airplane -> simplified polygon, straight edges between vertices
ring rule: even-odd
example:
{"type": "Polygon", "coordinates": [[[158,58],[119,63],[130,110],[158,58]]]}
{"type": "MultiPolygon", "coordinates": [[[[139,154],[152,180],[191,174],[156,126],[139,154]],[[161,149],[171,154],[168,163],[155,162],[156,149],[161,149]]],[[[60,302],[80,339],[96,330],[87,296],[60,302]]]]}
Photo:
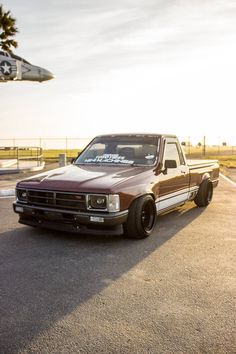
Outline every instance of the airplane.
{"type": "Polygon", "coordinates": [[[45,69],[31,64],[24,59],[12,53],[10,54],[4,51],[0,51],[0,82],[17,81],[36,81],[41,82],[55,78],[54,75],[49,71],[45,69]]]}

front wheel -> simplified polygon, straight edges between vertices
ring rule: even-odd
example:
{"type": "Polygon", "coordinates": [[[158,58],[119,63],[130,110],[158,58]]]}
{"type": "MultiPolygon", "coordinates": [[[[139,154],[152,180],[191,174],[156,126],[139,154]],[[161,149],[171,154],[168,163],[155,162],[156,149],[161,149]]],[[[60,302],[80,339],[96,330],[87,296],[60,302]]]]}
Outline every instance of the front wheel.
{"type": "Polygon", "coordinates": [[[124,226],[124,231],[127,236],[133,238],[139,239],[147,237],[151,234],[155,226],[156,222],[156,207],[155,203],[153,199],[150,195],[147,195],[134,200],[129,210],[128,219],[124,226]]]}
{"type": "Polygon", "coordinates": [[[211,201],[213,196],[213,186],[212,182],[208,179],[207,179],[203,181],[200,186],[197,194],[194,200],[195,204],[200,207],[204,207],[208,205],[211,201]]]}

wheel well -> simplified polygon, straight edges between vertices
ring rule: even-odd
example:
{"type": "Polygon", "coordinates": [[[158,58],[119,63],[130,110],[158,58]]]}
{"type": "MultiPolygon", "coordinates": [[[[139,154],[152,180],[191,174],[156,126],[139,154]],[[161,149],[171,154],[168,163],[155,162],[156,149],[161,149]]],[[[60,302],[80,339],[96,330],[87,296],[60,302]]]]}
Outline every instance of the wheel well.
{"type": "Polygon", "coordinates": [[[133,204],[133,202],[142,197],[150,195],[155,203],[155,197],[153,193],[144,193],[146,194],[139,195],[132,200],[131,204],[133,204]]]}
{"type": "Polygon", "coordinates": [[[202,181],[200,185],[204,182],[206,181],[212,185],[213,187],[213,182],[211,181],[210,176],[206,177],[202,180],[202,181]]]}
{"type": "Polygon", "coordinates": [[[199,187],[197,194],[194,199],[195,204],[200,207],[204,207],[208,205],[210,202],[212,198],[213,192],[213,182],[209,179],[211,178],[207,178],[202,181],[199,187]]]}
{"type": "Polygon", "coordinates": [[[201,181],[201,183],[204,181],[208,179],[209,181],[210,179],[210,174],[208,173],[204,173],[206,174],[203,174],[201,181]]]}

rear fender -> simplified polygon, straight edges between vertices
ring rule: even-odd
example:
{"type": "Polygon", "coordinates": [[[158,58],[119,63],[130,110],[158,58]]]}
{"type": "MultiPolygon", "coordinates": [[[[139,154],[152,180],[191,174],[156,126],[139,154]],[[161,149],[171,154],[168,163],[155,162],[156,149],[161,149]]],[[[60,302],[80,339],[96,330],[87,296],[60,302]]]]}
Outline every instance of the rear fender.
{"type": "Polygon", "coordinates": [[[210,174],[209,173],[205,173],[202,175],[201,182],[201,183],[205,180],[210,179],[210,174]]]}

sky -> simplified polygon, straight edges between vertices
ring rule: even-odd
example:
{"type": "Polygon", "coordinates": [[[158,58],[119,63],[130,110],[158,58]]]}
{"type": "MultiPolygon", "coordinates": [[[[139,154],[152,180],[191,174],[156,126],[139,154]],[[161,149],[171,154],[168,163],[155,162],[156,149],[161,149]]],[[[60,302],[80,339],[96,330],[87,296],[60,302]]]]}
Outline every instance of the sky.
{"type": "Polygon", "coordinates": [[[236,0],[46,0],[20,0],[0,0],[5,9],[9,10],[16,19],[19,32],[16,37],[19,46],[14,52],[33,64],[49,69],[57,78],[43,83],[27,82],[13,82],[0,84],[0,138],[53,137],[92,137],[99,134],[107,133],[144,132],[176,134],[180,137],[200,137],[206,135],[209,141],[226,141],[230,144],[236,144],[236,102],[235,98],[236,78],[236,0]]]}

